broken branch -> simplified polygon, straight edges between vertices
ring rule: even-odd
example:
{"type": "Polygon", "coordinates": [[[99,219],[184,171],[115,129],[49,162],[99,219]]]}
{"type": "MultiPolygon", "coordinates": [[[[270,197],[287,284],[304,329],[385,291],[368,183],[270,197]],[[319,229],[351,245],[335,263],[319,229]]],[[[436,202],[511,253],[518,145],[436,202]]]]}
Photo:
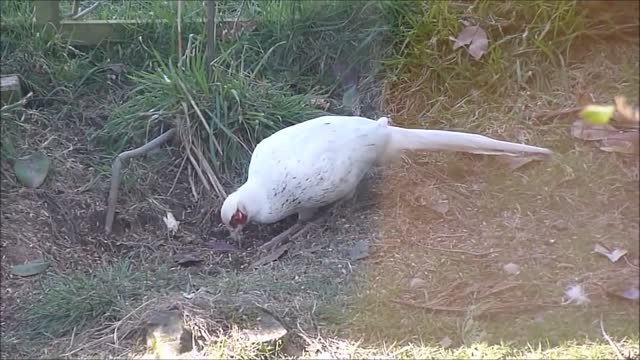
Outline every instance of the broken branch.
{"type": "Polygon", "coordinates": [[[428,248],[428,249],[447,252],[460,253],[467,254],[475,256],[484,256],[488,255],[502,251],[501,249],[491,250],[484,252],[476,252],[459,249],[450,249],[435,247],[433,247],[425,245],[424,247],[428,248]]]}
{"type": "Polygon", "coordinates": [[[112,165],[112,172],[111,185],[108,199],[107,212],[105,224],[105,230],[106,234],[110,234],[112,227],[115,214],[115,210],[120,182],[121,182],[123,161],[124,162],[131,158],[146,154],[171,139],[176,133],[176,129],[173,128],[144,145],[135,149],[120,153],[115,159],[112,165]]]}

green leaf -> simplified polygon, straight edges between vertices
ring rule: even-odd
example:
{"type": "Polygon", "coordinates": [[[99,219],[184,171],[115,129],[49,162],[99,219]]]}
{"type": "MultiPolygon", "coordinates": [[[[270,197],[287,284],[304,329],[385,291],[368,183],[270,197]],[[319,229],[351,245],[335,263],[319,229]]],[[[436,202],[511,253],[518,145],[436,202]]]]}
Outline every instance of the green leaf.
{"type": "Polygon", "coordinates": [[[602,125],[608,123],[615,110],[615,106],[611,105],[607,106],[595,105],[588,105],[580,112],[580,116],[586,121],[594,125],[602,125]]]}
{"type": "Polygon", "coordinates": [[[17,179],[24,185],[29,188],[37,188],[43,183],[48,173],[50,162],[49,158],[43,153],[37,152],[25,157],[17,159],[14,165],[14,169],[17,179]]]}
{"type": "Polygon", "coordinates": [[[45,261],[41,260],[19,265],[16,265],[11,268],[11,273],[18,276],[26,277],[35,275],[43,272],[49,267],[49,263],[45,261]]]}

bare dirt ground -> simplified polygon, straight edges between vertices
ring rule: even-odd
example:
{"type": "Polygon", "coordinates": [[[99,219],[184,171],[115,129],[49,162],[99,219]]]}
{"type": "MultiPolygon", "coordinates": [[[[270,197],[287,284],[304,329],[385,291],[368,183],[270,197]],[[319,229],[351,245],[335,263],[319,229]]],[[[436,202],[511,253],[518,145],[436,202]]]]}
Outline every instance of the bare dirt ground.
{"type": "MultiPolygon", "coordinates": [[[[362,187],[356,203],[339,208],[328,220],[296,240],[281,259],[255,271],[247,266],[260,257],[254,248],[292,223],[250,227],[243,249],[220,253],[215,241],[229,241],[218,220],[219,201],[197,186],[192,188],[188,170],[179,172],[181,160],[177,149],[169,148],[129,164],[118,206],[117,226],[112,236],[104,236],[103,225],[109,174],[88,136],[106,119],[106,110],[98,97],[77,99],[78,108],[63,115],[43,108],[25,113],[21,149],[41,148],[52,157],[53,169],[42,188],[29,191],[16,184],[9,164],[2,163],[2,358],[62,355],[83,356],[140,352],[145,341],[140,332],[151,310],[177,303],[183,311],[204,316],[225,331],[245,321],[246,303],[256,303],[276,314],[289,329],[307,336],[306,350],[317,355],[327,350],[311,349],[313,336],[363,341],[362,346],[408,342],[440,343],[446,337],[455,345],[514,343],[520,345],[601,339],[601,316],[609,334],[617,339],[638,338],[639,311],[636,303],[615,296],[638,279],[639,249],[638,156],[606,153],[568,136],[570,120],[560,119],[554,124],[541,126],[526,141],[556,149],[558,156],[549,162],[535,162],[512,172],[495,158],[456,154],[419,154],[375,174],[362,187]],[[155,274],[143,295],[125,303],[126,318],[98,316],[94,322],[52,339],[33,339],[24,335],[30,323],[29,307],[40,299],[48,283],[39,278],[19,278],[10,274],[10,266],[40,258],[50,261],[49,275],[71,276],[74,272],[91,273],[127,258],[139,273],[155,274]],[[572,284],[582,284],[591,302],[581,306],[562,304],[564,291],[572,284]],[[595,242],[626,249],[629,255],[614,264],[592,252],[595,242]],[[170,210],[181,223],[177,234],[169,235],[161,218],[170,210]],[[188,254],[194,258],[195,266],[183,268],[176,264],[188,254]],[[510,262],[519,268],[512,274],[503,269],[510,262]]],[[[515,134],[519,124],[493,134],[515,134]]],[[[349,355],[349,349],[337,349],[332,354],[349,355]]],[[[528,109],[510,116],[526,118],[528,109]]]]}

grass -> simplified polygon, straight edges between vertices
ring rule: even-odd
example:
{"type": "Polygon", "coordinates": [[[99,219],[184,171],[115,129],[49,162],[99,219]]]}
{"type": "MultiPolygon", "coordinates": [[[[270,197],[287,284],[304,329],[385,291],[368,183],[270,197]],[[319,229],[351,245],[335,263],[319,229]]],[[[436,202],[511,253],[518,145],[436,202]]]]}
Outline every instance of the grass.
{"type": "MultiPolygon", "coordinates": [[[[40,192],[23,192],[12,182],[3,157],[3,275],[11,264],[26,260],[15,253],[24,243],[50,261],[55,273],[38,279],[3,278],[3,357],[47,357],[73,352],[85,358],[144,354],[144,323],[159,309],[180,308],[188,326],[197,335],[199,356],[254,358],[614,358],[613,348],[601,337],[600,318],[606,330],[625,353],[638,354],[638,314],[633,303],[610,299],[601,288],[615,288],[638,274],[622,260],[614,265],[591,253],[595,241],[630,250],[627,260],[634,262],[638,253],[638,158],[603,152],[567,135],[572,118],[542,123],[534,116],[540,112],[575,106],[585,94],[606,103],[616,94],[638,99],[638,39],[601,42],[611,31],[625,32],[637,19],[625,22],[575,2],[245,2],[240,14],[264,19],[254,32],[233,43],[218,41],[217,60],[208,74],[203,59],[201,36],[191,35],[192,52],[179,60],[173,47],[173,26],[144,32],[141,40],[96,49],[72,49],[57,37],[37,38],[35,29],[25,24],[23,31],[35,39],[30,42],[18,41],[18,32],[2,32],[2,67],[23,75],[40,100],[30,102],[25,111],[3,112],[3,151],[10,131],[16,155],[42,145],[53,157],[56,170],[40,192]],[[180,157],[190,151],[195,160],[185,164],[186,170],[209,163],[216,175],[243,173],[251,146],[276,129],[323,112],[310,106],[312,98],[327,99],[330,112],[348,113],[343,95],[355,86],[362,112],[366,117],[388,112],[394,120],[417,126],[471,131],[552,148],[558,155],[551,161],[509,171],[496,158],[451,154],[413,155],[409,162],[385,170],[368,185],[365,195],[377,201],[375,206],[352,214],[352,208],[341,208],[329,223],[298,239],[283,258],[254,272],[246,267],[259,256],[252,249],[218,255],[205,242],[225,237],[217,228],[218,200],[189,182],[197,176],[182,169],[180,157]],[[133,162],[127,175],[120,217],[130,222],[129,230],[108,238],[87,228],[92,218],[87,215],[101,208],[107,185],[79,191],[89,177],[108,170],[109,155],[152,138],[167,127],[178,126],[185,146],[177,153],[162,154],[162,167],[133,162]],[[276,315],[290,332],[282,343],[254,344],[239,340],[235,333],[255,322],[261,307],[276,315]],[[481,25],[492,40],[481,62],[451,48],[451,40],[462,28],[460,18],[481,25]],[[586,306],[560,305],[565,287],[581,282],[592,301],[586,306]],[[192,252],[201,258],[201,266],[181,270],[170,266],[177,253],[192,252]],[[355,241],[369,240],[371,248],[367,260],[352,261],[348,254],[355,241]],[[160,219],[170,209],[181,223],[178,235],[168,236],[160,219]],[[130,68],[119,82],[108,77],[110,65],[124,62],[130,68]],[[431,311],[394,302],[400,300],[419,306],[434,302],[454,309],[452,312],[431,311]],[[492,313],[488,311],[501,304],[532,303],[528,308],[492,313]],[[443,215],[431,210],[433,199],[448,198],[449,210],[443,215]],[[501,267],[510,262],[519,264],[522,273],[509,277],[501,267]],[[42,192],[57,200],[65,215],[40,197],[42,192]],[[409,286],[411,279],[420,278],[422,286],[409,286]]],[[[173,7],[158,2],[109,2],[93,13],[93,18],[139,18],[150,13],[173,22],[173,7]]],[[[3,25],[6,16],[28,13],[20,2],[2,2],[3,25]]],[[[185,18],[202,16],[199,2],[185,2],[185,18]]],[[[263,227],[247,229],[257,244],[270,235],[263,227]]],[[[239,3],[221,4],[236,16],[239,3]]],[[[185,31],[185,44],[189,33],[200,34],[198,27],[185,31]]]]}

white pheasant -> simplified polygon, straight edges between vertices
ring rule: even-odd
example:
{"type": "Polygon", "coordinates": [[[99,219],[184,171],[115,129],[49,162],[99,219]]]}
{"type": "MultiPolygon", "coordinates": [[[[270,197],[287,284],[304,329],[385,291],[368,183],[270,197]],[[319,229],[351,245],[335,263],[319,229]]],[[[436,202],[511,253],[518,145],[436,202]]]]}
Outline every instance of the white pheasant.
{"type": "Polygon", "coordinates": [[[401,128],[389,125],[389,118],[383,117],[376,121],[364,117],[346,116],[322,116],[285,128],[262,140],[254,150],[249,167],[247,181],[225,199],[221,209],[221,218],[233,237],[239,238],[242,228],[249,222],[267,224],[276,222],[293,214],[298,214],[298,223],[268,243],[271,247],[291,234],[303,228],[302,222],[309,220],[318,208],[352,196],[358,184],[369,170],[378,163],[400,155],[403,150],[454,151],[482,154],[516,155],[521,153],[552,154],[548,149],[496,140],[481,135],[448,131],[401,128]]]}

